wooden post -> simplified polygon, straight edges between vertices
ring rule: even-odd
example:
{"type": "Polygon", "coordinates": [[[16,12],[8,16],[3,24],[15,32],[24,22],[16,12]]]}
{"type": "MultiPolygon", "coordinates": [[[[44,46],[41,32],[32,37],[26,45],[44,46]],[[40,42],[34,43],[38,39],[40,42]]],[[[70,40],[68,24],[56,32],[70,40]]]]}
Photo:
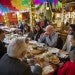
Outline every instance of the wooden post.
{"type": "Polygon", "coordinates": [[[35,8],[34,1],[32,0],[30,0],[30,25],[33,30],[34,22],[34,21],[35,17],[34,19],[35,12],[35,8]]]}

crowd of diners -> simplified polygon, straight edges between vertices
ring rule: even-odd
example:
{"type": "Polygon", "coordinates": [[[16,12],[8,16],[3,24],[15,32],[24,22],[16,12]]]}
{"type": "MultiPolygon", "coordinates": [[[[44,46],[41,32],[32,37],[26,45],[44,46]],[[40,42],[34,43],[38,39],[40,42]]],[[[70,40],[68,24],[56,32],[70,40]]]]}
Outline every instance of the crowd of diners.
{"type": "MultiPolygon", "coordinates": [[[[61,33],[57,32],[56,31],[52,24],[50,24],[43,28],[38,24],[40,23],[36,23],[35,28],[34,26],[33,31],[30,26],[26,24],[24,25],[20,24],[18,28],[20,33],[23,35],[26,34],[29,36],[26,36],[32,40],[34,40],[41,43],[46,43],[44,44],[50,47],[53,47],[61,49],[59,50],[67,51],[69,54],[69,61],[68,61],[64,63],[60,63],[57,65],[59,65],[57,69],[57,75],[75,75],[75,24],[70,24],[68,28],[68,32],[67,30],[68,33],[67,38],[65,42],[65,44],[63,44],[63,41],[61,36],[60,38],[60,34],[61,33]]],[[[6,48],[6,44],[3,41],[5,37],[5,31],[1,29],[0,30],[0,74],[3,75],[42,75],[42,69],[38,64],[34,62],[35,60],[26,61],[28,60],[26,59],[24,59],[25,54],[26,56],[28,45],[26,44],[28,44],[24,39],[19,37],[12,40],[11,39],[11,43],[9,43],[9,44],[6,48]]]]}

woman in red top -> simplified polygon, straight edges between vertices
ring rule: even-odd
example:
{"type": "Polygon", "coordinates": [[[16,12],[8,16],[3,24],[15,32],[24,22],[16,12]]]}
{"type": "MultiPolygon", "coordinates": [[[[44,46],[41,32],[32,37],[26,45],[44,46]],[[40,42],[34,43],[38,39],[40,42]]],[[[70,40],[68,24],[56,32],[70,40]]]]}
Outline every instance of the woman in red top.
{"type": "Polygon", "coordinates": [[[63,66],[58,69],[58,71],[57,75],[75,75],[75,50],[74,50],[70,52],[70,61],[66,62],[63,66]]]}

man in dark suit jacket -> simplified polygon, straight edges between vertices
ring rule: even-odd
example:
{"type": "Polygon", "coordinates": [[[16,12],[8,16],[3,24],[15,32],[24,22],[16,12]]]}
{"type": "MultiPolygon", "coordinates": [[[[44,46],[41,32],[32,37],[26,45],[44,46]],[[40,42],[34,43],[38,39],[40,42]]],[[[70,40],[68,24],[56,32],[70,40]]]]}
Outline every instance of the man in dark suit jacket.
{"type": "Polygon", "coordinates": [[[0,63],[0,75],[32,75],[32,73],[28,64],[22,61],[22,59],[24,56],[27,50],[27,46],[25,42],[25,39],[21,38],[16,38],[15,40],[14,38],[8,46],[7,49],[7,53],[1,58],[0,63]]]}
{"type": "Polygon", "coordinates": [[[5,44],[3,41],[5,37],[5,33],[1,28],[0,31],[0,58],[6,53],[6,49],[5,44]]]}

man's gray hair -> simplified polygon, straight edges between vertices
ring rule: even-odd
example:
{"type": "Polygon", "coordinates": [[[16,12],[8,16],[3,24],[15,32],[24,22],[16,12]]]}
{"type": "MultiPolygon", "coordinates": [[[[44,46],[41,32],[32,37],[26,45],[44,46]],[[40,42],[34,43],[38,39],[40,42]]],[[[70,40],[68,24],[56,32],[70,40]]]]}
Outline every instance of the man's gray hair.
{"type": "Polygon", "coordinates": [[[70,51],[70,55],[69,53],[70,59],[71,59],[75,61],[75,50],[70,51]]]}
{"type": "Polygon", "coordinates": [[[52,25],[48,25],[46,28],[46,30],[49,29],[53,29],[54,27],[52,25]]]}
{"type": "Polygon", "coordinates": [[[27,47],[26,42],[25,44],[25,39],[21,38],[16,38],[15,40],[14,38],[8,46],[7,49],[7,54],[12,57],[16,57],[20,55],[23,51],[26,51],[27,47]]]}

